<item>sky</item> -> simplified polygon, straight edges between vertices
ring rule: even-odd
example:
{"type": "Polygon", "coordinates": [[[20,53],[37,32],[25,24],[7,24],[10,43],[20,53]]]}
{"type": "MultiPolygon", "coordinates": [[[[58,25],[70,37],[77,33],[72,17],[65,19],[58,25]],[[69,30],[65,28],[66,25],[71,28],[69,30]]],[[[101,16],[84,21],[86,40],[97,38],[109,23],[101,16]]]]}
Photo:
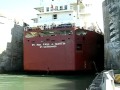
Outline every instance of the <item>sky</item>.
{"type": "Polygon", "coordinates": [[[102,31],[103,32],[104,32],[103,27],[104,29],[103,22],[103,17],[102,6],[102,2],[105,0],[92,0],[94,1],[93,4],[94,5],[93,8],[92,13],[93,11],[92,15],[93,14],[94,21],[95,19],[98,25],[102,31]]]}
{"type": "MultiPolygon", "coordinates": [[[[34,9],[34,8],[39,6],[39,0],[0,0],[0,14],[2,14],[6,16],[7,18],[4,19],[4,23],[5,24],[0,24],[0,53],[4,50],[6,49],[7,43],[7,42],[11,42],[11,29],[13,26],[13,21],[15,18],[18,20],[22,20],[26,22],[29,22],[31,18],[32,18],[36,17],[36,13],[39,13],[35,10],[34,9]],[[9,19],[14,19],[12,20],[9,19]]],[[[0,21],[3,21],[3,20],[0,19],[0,21]]]]}
{"type": "MultiPolygon", "coordinates": [[[[22,20],[26,22],[30,22],[32,18],[35,18],[37,13],[39,12],[33,9],[36,7],[39,7],[40,3],[40,0],[0,0],[0,15],[1,13],[7,17],[9,18],[5,19],[5,24],[0,24],[0,53],[4,50],[5,50],[7,43],[8,42],[12,41],[11,40],[11,29],[13,26],[13,21],[9,19],[14,19],[16,18],[18,20],[22,20]]],[[[103,31],[102,10],[102,1],[104,0],[92,0],[94,1],[93,3],[95,8],[93,9],[95,10],[91,10],[94,14],[94,18],[95,18],[99,25],[102,29],[103,31]]]]}
{"type": "Polygon", "coordinates": [[[30,19],[31,17],[35,17],[35,13],[38,12],[33,9],[36,7],[38,7],[40,2],[38,1],[40,0],[0,0],[0,12],[4,13],[4,14],[8,16],[6,17],[13,17],[11,18],[15,17],[14,18],[30,19]]]}

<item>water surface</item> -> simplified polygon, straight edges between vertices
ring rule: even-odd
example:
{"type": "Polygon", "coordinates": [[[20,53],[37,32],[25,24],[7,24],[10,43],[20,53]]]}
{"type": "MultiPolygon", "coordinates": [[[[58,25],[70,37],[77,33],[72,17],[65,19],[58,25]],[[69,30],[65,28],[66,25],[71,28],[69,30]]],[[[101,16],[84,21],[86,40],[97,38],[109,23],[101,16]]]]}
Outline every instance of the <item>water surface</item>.
{"type": "Polygon", "coordinates": [[[94,75],[14,75],[0,74],[0,90],[86,90],[86,89],[90,84],[92,81],[94,77],[94,75]]]}

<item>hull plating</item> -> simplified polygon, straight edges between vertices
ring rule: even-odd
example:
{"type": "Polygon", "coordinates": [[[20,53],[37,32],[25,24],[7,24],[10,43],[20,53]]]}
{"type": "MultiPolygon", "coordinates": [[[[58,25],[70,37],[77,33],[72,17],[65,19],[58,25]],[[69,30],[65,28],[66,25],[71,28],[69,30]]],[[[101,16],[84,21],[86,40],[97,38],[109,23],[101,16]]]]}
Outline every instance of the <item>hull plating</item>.
{"type": "Polygon", "coordinates": [[[61,30],[56,31],[52,30],[39,32],[40,31],[26,31],[24,35],[24,70],[37,71],[73,71],[88,70],[99,69],[103,69],[103,59],[104,55],[103,40],[103,36],[97,33],[91,31],[83,30],[76,30],[69,28],[71,29],[67,29],[60,31],[61,30]],[[33,37],[29,37],[28,39],[28,34],[30,34],[32,32],[33,37]],[[98,67],[100,66],[101,68],[98,67]]]}

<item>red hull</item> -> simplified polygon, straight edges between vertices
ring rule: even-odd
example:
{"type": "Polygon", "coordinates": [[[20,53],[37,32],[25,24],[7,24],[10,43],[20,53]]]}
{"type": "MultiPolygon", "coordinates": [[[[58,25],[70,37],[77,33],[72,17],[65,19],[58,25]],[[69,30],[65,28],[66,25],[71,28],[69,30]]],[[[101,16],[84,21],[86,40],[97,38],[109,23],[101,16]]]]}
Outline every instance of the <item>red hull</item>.
{"type": "Polygon", "coordinates": [[[68,30],[64,33],[65,32],[58,32],[61,30],[57,29],[55,33],[54,30],[51,30],[47,31],[46,29],[46,33],[51,32],[51,34],[46,36],[47,35],[42,35],[44,31],[38,31],[40,30],[32,31],[25,31],[24,35],[26,36],[29,33],[34,32],[34,35],[35,37],[28,38],[24,37],[24,70],[31,71],[72,71],[87,70],[91,70],[96,68],[98,62],[98,65],[103,65],[104,49],[103,46],[103,36],[97,33],[92,31],[82,30],[74,30],[74,28],[64,28],[62,31],[68,30]],[[38,34],[35,34],[36,33],[38,34]]]}

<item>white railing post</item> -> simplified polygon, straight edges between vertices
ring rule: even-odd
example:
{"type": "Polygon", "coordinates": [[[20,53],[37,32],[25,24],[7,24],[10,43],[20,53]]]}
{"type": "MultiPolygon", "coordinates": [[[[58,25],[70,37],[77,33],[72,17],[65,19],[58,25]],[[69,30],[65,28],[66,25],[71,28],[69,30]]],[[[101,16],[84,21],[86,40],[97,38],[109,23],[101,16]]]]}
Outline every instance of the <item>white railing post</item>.
{"type": "Polygon", "coordinates": [[[103,77],[101,85],[102,90],[115,90],[114,79],[114,75],[113,70],[111,70],[103,73],[103,77]]]}

